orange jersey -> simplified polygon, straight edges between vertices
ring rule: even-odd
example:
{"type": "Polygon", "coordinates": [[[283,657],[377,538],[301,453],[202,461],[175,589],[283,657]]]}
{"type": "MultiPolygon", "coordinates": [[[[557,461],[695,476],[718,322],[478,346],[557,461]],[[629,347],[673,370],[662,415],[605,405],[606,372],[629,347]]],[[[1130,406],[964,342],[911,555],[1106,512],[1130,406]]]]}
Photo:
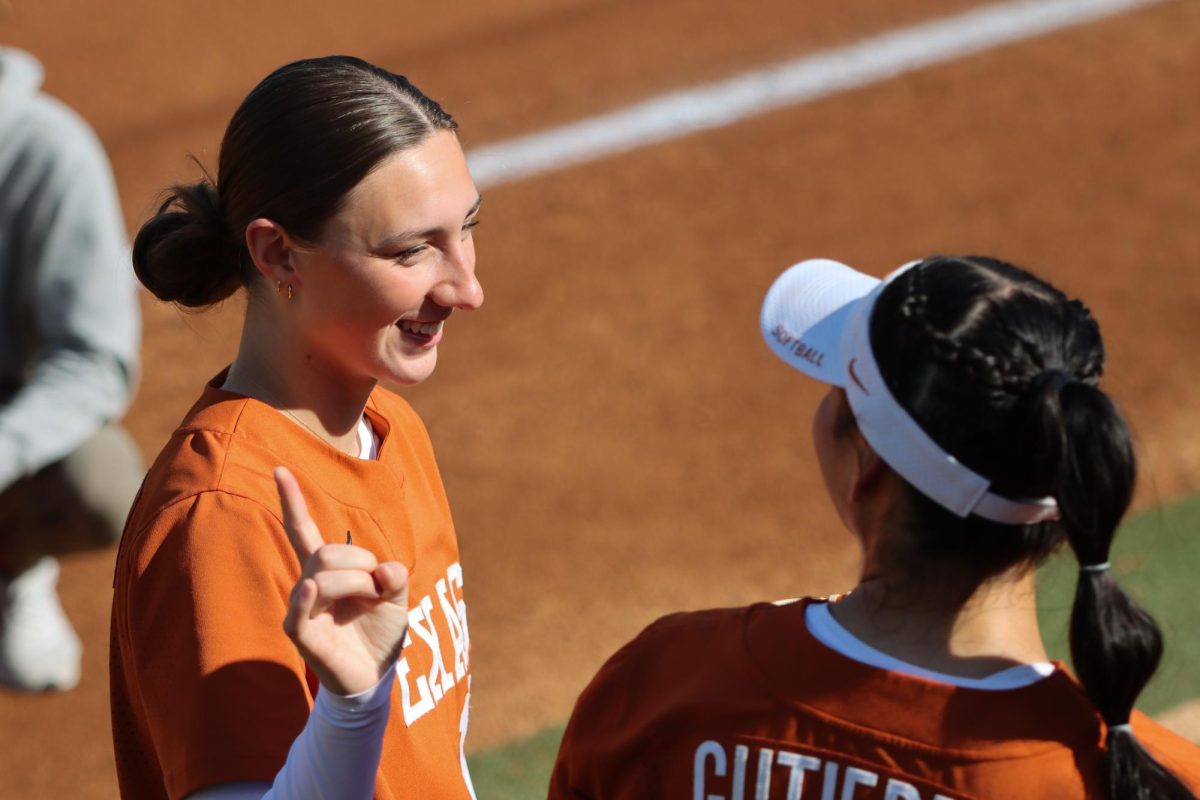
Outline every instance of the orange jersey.
{"type": "MultiPolygon", "coordinates": [[[[1006,800],[1097,798],[1108,794],[1102,760],[1103,726],[1084,692],[1061,664],[1052,675],[1023,688],[995,691],[966,689],[868,666],[825,647],[807,632],[803,602],[671,615],[656,622],[609,660],[582,694],[563,738],[548,797],[605,800],[644,798],[695,798],[699,800],[1006,800]]],[[[1200,789],[1200,750],[1138,713],[1132,722],[1141,743],[1194,790],[1200,789]]]]}
{"type": "Polygon", "coordinates": [[[290,745],[306,723],[319,684],[281,628],[300,567],[283,528],[271,469],[287,465],[298,479],[313,518],[328,541],[344,543],[349,530],[356,545],[372,550],[381,561],[398,560],[410,569],[409,640],[398,663],[375,798],[470,798],[461,747],[467,724],[469,648],[461,568],[451,516],[427,433],[413,410],[400,397],[377,387],[365,412],[380,439],[379,460],[362,460],[340,453],[269,406],[209,385],[152,466],[131,512],[117,558],[111,634],[111,696],[115,752],[122,796],[139,799],[178,798],[208,786],[235,781],[271,781],[285,762],[290,745]]]}

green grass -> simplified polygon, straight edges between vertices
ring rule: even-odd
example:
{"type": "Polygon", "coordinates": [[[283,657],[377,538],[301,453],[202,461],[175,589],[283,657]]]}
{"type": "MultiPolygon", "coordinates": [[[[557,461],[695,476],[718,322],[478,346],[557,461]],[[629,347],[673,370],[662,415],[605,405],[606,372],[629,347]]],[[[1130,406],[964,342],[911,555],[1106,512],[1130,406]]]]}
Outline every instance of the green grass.
{"type": "MultiPolygon", "coordinates": [[[[1123,586],[1156,617],[1164,632],[1167,647],[1163,662],[1138,705],[1151,715],[1186,699],[1200,696],[1200,600],[1192,594],[1200,573],[1200,495],[1182,502],[1145,511],[1125,524],[1118,535],[1112,556],[1113,570],[1123,586]]],[[[496,749],[480,752],[469,758],[472,776],[480,800],[532,800],[543,798],[564,727],[556,725],[526,739],[496,749]]],[[[1069,661],[1066,639],[1066,627],[1075,588],[1078,567],[1068,550],[1052,558],[1038,576],[1041,625],[1051,657],[1069,661]]]]}
{"type": "MultiPolygon", "coordinates": [[[[1137,704],[1145,712],[1154,714],[1184,700],[1200,696],[1200,601],[1194,592],[1200,572],[1200,495],[1184,501],[1148,510],[1127,521],[1117,535],[1111,557],[1114,573],[1122,585],[1155,617],[1163,631],[1166,645],[1163,662],[1137,704]]],[[[1039,575],[1040,622],[1047,647],[1053,657],[1068,661],[1067,624],[1077,579],[1078,566],[1068,549],[1052,558],[1039,575]]]]}
{"type": "Polygon", "coordinates": [[[562,725],[549,727],[530,737],[496,749],[476,753],[468,759],[473,783],[481,800],[532,800],[546,797],[550,774],[564,729],[562,725]]]}

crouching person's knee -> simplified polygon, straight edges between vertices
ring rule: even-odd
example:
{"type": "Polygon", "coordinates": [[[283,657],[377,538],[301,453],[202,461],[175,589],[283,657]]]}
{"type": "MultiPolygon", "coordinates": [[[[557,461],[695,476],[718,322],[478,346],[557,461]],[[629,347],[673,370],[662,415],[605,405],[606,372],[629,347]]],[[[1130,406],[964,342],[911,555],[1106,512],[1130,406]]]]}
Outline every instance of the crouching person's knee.
{"type": "Polygon", "coordinates": [[[77,520],[81,529],[76,533],[82,546],[103,547],[115,544],[120,538],[127,515],[145,474],[144,463],[136,446],[126,431],[118,424],[108,424],[61,462],[62,476],[79,506],[77,520]]]}

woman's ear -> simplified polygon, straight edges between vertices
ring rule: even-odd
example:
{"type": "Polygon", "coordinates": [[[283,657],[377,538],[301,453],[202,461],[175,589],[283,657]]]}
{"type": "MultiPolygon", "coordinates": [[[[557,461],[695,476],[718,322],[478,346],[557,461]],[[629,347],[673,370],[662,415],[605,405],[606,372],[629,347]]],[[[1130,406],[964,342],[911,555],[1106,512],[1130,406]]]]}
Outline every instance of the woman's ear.
{"type": "Polygon", "coordinates": [[[272,286],[281,286],[300,285],[293,261],[295,248],[288,234],[279,224],[264,218],[259,218],[250,222],[245,229],[245,242],[251,258],[256,268],[272,286]]]}

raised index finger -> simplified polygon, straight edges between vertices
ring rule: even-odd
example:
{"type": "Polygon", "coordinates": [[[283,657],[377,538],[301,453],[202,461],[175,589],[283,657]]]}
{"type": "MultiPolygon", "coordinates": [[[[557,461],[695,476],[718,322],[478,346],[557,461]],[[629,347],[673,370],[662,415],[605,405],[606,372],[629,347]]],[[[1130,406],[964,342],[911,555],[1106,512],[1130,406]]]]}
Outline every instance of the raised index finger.
{"type": "Polygon", "coordinates": [[[308,512],[307,507],[298,483],[290,471],[286,467],[278,466],[273,472],[281,504],[284,526],[290,542],[302,566],[307,562],[310,556],[325,543],[320,533],[308,512]]]}

